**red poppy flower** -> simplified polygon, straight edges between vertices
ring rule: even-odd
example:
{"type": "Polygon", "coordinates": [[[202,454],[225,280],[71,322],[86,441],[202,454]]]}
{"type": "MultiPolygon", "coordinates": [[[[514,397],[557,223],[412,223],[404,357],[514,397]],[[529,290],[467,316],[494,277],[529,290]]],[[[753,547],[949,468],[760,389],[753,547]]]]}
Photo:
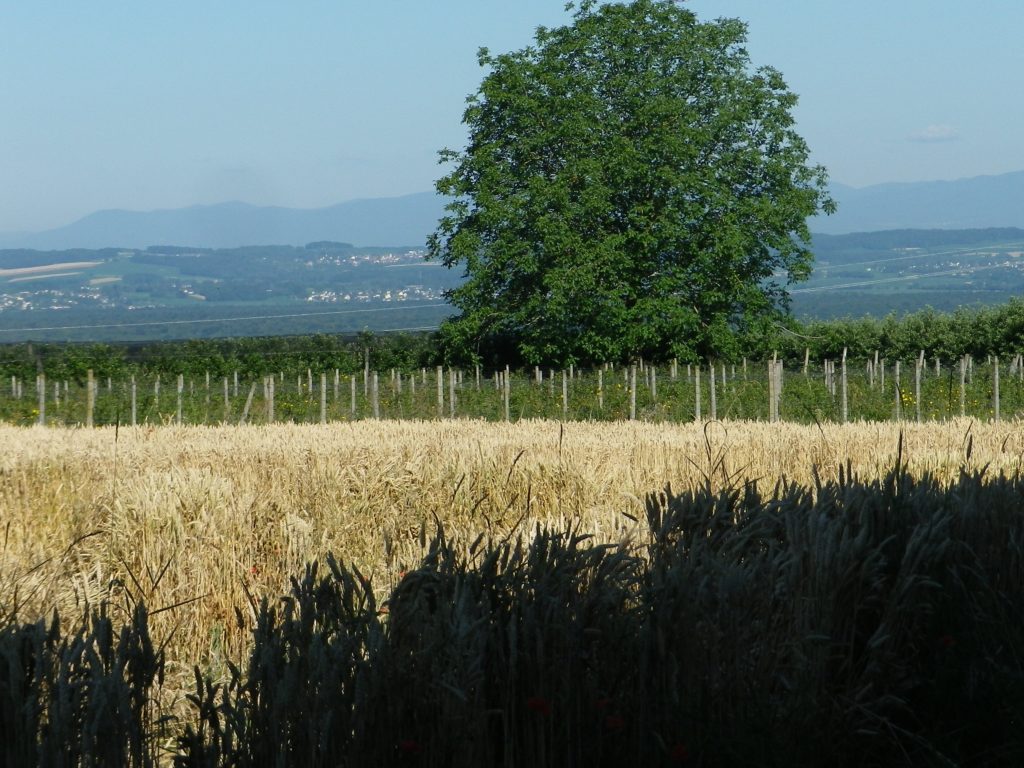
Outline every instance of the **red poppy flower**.
{"type": "Polygon", "coordinates": [[[625,727],[625,720],[621,715],[615,714],[605,716],[604,723],[606,728],[610,731],[617,732],[622,731],[625,727]]]}
{"type": "Polygon", "coordinates": [[[406,754],[420,754],[422,751],[422,747],[418,741],[410,738],[399,740],[398,746],[398,750],[406,754]]]}
{"type": "Polygon", "coordinates": [[[681,742],[675,742],[671,748],[669,756],[671,761],[675,763],[683,763],[688,761],[690,755],[687,745],[681,742]]]}
{"type": "Polygon", "coordinates": [[[552,711],[551,701],[541,696],[533,696],[526,699],[526,705],[528,709],[539,714],[546,716],[550,715],[552,711]]]}

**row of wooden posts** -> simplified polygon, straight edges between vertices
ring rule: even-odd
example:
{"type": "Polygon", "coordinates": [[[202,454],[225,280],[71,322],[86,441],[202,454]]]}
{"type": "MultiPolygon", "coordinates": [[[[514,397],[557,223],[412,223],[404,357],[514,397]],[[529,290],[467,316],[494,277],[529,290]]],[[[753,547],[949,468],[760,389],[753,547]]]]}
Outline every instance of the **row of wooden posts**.
{"type": "MultiPolygon", "coordinates": [[[[435,379],[438,417],[456,417],[458,393],[464,385],[464,371],[451,368],[437,366],[435,379]]],[[[629,419],[637,418],[637,380],[639,374],[652,402],[657,402],[658,368],[642,361],[620,368],[629,395],[629,419]]],[[[828,392],[839,399],[841,422],[849,421],[849,395],[846,349],[840,359],[823,361],[824,384],[828,392]]],[[[779,421],[784,375],[782,360],[774,358],[767,363],[770,422],[779,421]]],[[[709,363],[706,370],[711,420],[717,419],[718,392],[728,386],[728,371],[726,363],[709,363]]],[[[380,377],[367,364],[362,373],[363,396],[369,398],[374,418],[380,418],[380,377]]],[[[510,420],[511,369],[507,366],[493,373],[493,385],[501,395],[504,420],[510,420]]],[[[702,382],[705,377],[703,365],[686,364],[687,381],[695,387],[694,419],[702,421],[702,382]]],[[[283,373],[263,377],[261,382],[266,422],[275,422],[275,382],[285,378],[283,373]]],[[[885,390],[887,362],[877,354],[866,362],[865,373],[870,387],[885,390]]],[[[959,391],[961,416],[966,413],[965,386],[973,379],[974,361],[969,355],[959,359],[959,391]]],[[[913,401],[917,420],[921,420],[921,382],[929,368],[922,351],[915,364],[913,401]]],[[[239,396],[239,376],[237,370],[231,378],[222,377],[224,422],[231,420],[231,397],[239,396]]],[[[901,362],[897,359],[892,369],[895,398],[894,408],[897,419],[904,417],[904,399],[908,396],[901,379],[901,362]]],[[[92,426],[99,382],[89,369],[86,384],[86,426],[92,426]]],[[[405,386],[415,395],[417,383],[417,373],[407,374],[391,369],[391,388],[399,396],[405,386]]],[[[561,401],[563,416],[569,413],[569,383],[582,373],[572,365],[561,372],[561,401]]],[[[48,387],[45,374],[38,374],[36,382],[39,424],[45,424],[48,387]]],[[[1000,419],[1000,366],[998,357],[989,357],[993,372],[993,411],[995,419],[1000,419]]],[[[128,384],[130,424],[138,424],[138,388],[134,374],[128,384]]],[[[553,397],[558,371],[534,367],[533,378],[538,387],[547,382],[553,397]]],[[[328,373],[319,373],[320,423],[327,423],[328,373]]],[[[616,372],[615,364],[605,364],[597,369],[597,407],[604,409],[604,375],[616,372]]],[[[181,424],[185,378],[180,373],[177,377],[175,423],[181,424]]],[[[248,422],[258,382],[252,381],[238,423],[242,425],[248,422]]],[[[347,376],[351,417],[357,415],[357,375],[347,376]]],[[[1024,357],[1017,355],[1012,358],[1008,373],[1024,382],[1024,357]]],[[[53,382],[52,399],[55,404],[68,397],[68,381],[53,382]]],[[[305,375],[296,378],[298,391],[314,392],[313,371],[308,369],[305,375]]],[[[333,401],[339,401],[342,379],[339,369],[333,369],[333,401]]],[[[24,396],[21,379],[11,376],[11,395],[18,398],[24,396]]],[[[682,365],[673,359],[669,366],[669,378],[674,381],[682,375],[682,365]]],[[[162,382],[158,375],[153,384],[154,399],[159,402],[162,382]]],[[[421,368],[419,374],[421,388],[427,388],[427,368],[421,368]]],[[[942,376],[942,364],[937,358],[934,362],[935,376],[942,376]]],[[[475,368],[476,390],[481,388],[481,368],[475,368]]],[[[211,376],[206,372],[205,387],[208,399],[211,389],[211,376]]],[[[742,375],[746,380],[748,369],[747,359],[742,360],[742,375]]],[[[803,374],[809,376],[809,359],[805,354],[803,374]]],[[[732,379],[737,377],[737,365],[732,364],[732,379]]],[[[107,377],[107,389],[112,392],[113,382],[107,377]]],[[[194,382],[189,382],[190,392],[194,392],[194,382]]]]}
{"type": "MultiPolygon", "coordinates": [[[[436,370],[437,417],[456,417],[457,391],[464,386],[464,371],[453,368],[447,369],[447,409],[445,394],[445,368],[439,365],[436,370]]],[[[657,401],[657,367],[642,363],[622,368],[624,381],[629,387],[630,420],[636,420],[637,397],[637,373],[641,374],[653,400],[657,401]]],[[[363,373],[363,394],[370,399],[374,419],[380,418],[379,373],[366,369],[363,373]]],[[[504,420],[510,420],[511,370],[507,365],[503,371],[494,371],[494,387],[501,392],[504,420]]],[[[262,377],[262,390],[266,422],[275,422],[275,393],[277,376],[262,377]]],[[[87,371],[85,426],[93,427],[95,406],[99,383],[91,369],[87,371]]],[[[561,394],[563,415],[569,415],[569,382],[583,373],[571,365],[561,372],[561,394]]],[[[38,374],[36,382],[39,424],[46,424],[47,384],[45,374],[38,374]]],[[[232,384],[223,376],[224,421],[230,420],[230,398],[239,394],[239,376],[235,371],[232,384]]],[[[696,419],[701,420],[701,365],[687,364],[687,376],[696,386],[696,419]]],[[[136,377],[132,375],[129,382],[129,423],[134,426],[138,419],[138,388],[136,377]]],[[[717,419],[716,386],[717,368],[709,364],[710,418],[717,419]]],[[[320,373],[320,422],[327,423],[327,373],[320,373]]],[[[613,363],[598,368],[597,400],[599,409],[604,409],[604,373],[616,370],[613,363]]],[[[181,424],[183,417],[184,374],[178,374],[175,424],[181,424]]],[[[238,424],[243,425],[248,421],[258,384],[252,381],[238,424]]],[[[357,377],[353,374],[349,379],[351,416],[355,417],[357,410],[357,377]]],[[[65,400],[68,396],[68,381],[53,383],[53,401],[60,405],[62,384],[65,400]]],[[[397,394],[402,394],[404,374],[391,369],[391,385],[397,394]]],[[[11,394],[19,399],[23,394],[22,382],[12,375],[11,394]]],[[[341,381],[340,370],[334,369],[334,402],[339,399],[341,381]]],[[[538,387],[545,382],[545,371],[535,366],[534,378],[538,387]]],[[[406,385],[414,396],[416,389],[416,374],[410,373],[406,385]]],[[[553,394],[557,372],[550,368],[546,377],[553,394]]],[[[159,402],[162,381],[159,376],[154,381],[154,399],[159,402]]],[[[677,379],[681,369],[674,360],[671,365],[671,379],[677,379]]],[[[313,373],[307,369],[307,391],[313,392],[313,373]]],[[[721,387],[726,387],[727,368],[721,364],[721,387]]],[[[481,389],[481,368],[475,368],[476,388],[481,389]]],[[[422,387],[427,386],[427,369],[420,370],[422,387]]],[[[301,392],[304,378],[299,375],[296,388],[301,392]]],[[[207,372],[205,390],[210,391],[210,376],[207,372]]],[[[108,377],[107,388],[112,391],[113,381],[108,377]]],[[[747,364],[744,360],[743,369],[746,376],[747,364]]],[[[190,392],[195,390],[190,381],[190,392]]]]}

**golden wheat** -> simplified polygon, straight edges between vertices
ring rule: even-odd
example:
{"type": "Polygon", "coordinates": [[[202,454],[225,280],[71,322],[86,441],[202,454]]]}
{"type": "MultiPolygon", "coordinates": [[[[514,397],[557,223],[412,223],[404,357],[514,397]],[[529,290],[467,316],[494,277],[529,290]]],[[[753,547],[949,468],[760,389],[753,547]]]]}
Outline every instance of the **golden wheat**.
{"type": "Polygon", "coordinates": [[[667,424],[526,422],[502,424],[458,420],[435,422],[370,421],[314,426],[55,429],[0,427],[0,439],[8,448],[0,458],[0,588],[17,599],[23,619],[59,609],[65,614],[107,598],[126,608],[143,599],[153,612],[152,629],[157,641],[167,638],[169,672],[183,684],[194,660],[202,659],[213,676],[223,673],[225,660],[240,661],[246,649],[247,626],[261,597],[285,593],[289,577],[329,551],[354,564],[383,591],[392,585],[399,570],[418,561],[422,537],[440,521],[449,533],[469,540],[481,532],[500,536],[538,521],[560,526],[572,523],[606,541],[631,536],[645,495],[670,483],[676,491],[709,481],[713,486],[753,479],[772,486],[782,477],[801,483],[834,476],[847,461],[862,477],[873,478],[895,465],[902,432],[903,458],[912,473],[952,478],[965,463],[1008,472],[1020,471],[1024,439],[1020,423],[862,424],[823,427],[761,423],[667,424]]]}

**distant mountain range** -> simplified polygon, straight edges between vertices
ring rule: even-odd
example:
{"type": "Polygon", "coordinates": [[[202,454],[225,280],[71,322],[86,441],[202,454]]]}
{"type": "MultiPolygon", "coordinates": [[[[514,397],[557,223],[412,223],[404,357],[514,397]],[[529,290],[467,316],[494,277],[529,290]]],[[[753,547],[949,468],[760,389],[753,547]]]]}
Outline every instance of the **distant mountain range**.
{"type": "MultiPolygon", "coordinates": [[[[145,212],[110,210],[96,212],[64,227],[36,233],[0,235],[0,248],[66,249],[73,248],[144,248],[153,244],[221,248],[263,244],[300,245],[317,240],[350,242],[360,246],[423,246],[443,212],[444,200],[430,191],[398,197],[355,200],[320,209],[300,209],[255,206],[238,202],[145,212]]],[[[1024,171],[949,181],[880,184],[859,189],[834,183],[831,190],[840,208],[834,216],[818,216],[810,222],[813,233],[832,234],[898,229],[958,229],[1024,226],[1024,171]]]]}
{"type": "Polygon", "coordinates": [[[354,200],[319,209],[299,209],[257,206],[236,202],[152,211],[105,210],[94,213],[64,227],[36,233],[0,235],[0,248],[29,248],[43,250],[82,248],[95,249],[113,247],[141,249],[153,245],[173,245],[214,248],[227,248],[251,245],[302,245],[315,241],[342,241],[362,246],[423,247],[443,212],[444,201],[432,192],[397,197],[354,200]]]}
{"type": "Polygon", "coordinates": [[[1024,227],[1024,171],[998,175],[973,177],[959,180],[904,183],[889,183],[857,188],[833,183],[831,192],[839,205],[839,211],[833,216],[818,216],[810,222],[812,231],[825,234],[838,234],[898,229],[972,229],[1002,227],[1024,227]]]}

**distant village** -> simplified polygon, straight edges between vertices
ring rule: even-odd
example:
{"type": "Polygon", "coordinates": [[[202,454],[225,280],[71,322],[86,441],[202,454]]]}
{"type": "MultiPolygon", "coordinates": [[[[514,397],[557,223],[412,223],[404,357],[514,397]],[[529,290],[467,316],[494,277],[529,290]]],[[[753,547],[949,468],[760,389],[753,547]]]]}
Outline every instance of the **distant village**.
{"type": "MultiPolygon", "coordinates": [[[[109,308],[128,310],[154,309],[184,300],[207,301],[212,286],[221,286],[232,281],[225,277],[196,277],[181,270],[153,265],[152,258],[162,255],[151,250],[146,253],[135,251],[119,251],[115,258],[88,262],[59,263],[0,270],[0,312],[36,310],[59,310],[109,308]]],[[[400,252],[368,253],[339,253],[326,251],[315,257],[276,265],[293,279],[306,284],[301,293],[291,299],[317,304],[437,301],[443,298],[444,286],[424,281],[405,271],[409,267],[430,268],[429,278],[440,265],[426,262],[424,250],[412,249],[400,252]],[[353,268],[371,268],[353,273],[353,268]]],[[[253,258],[253,271],[239,275],[239,281],[261,281],[257,266],[267,265],[268,256],[253,258]]],[[[272,299],[279,283],[267,277],[264,299],[272,299]]],[[[168,258],[179,259],[210,257],[205,254],[178,253],[168,258]]],[[[441,267],[436,274],[448,272],[441,267]]],[[[260,301],[248,297],[242,301],[260,301]]]]}

